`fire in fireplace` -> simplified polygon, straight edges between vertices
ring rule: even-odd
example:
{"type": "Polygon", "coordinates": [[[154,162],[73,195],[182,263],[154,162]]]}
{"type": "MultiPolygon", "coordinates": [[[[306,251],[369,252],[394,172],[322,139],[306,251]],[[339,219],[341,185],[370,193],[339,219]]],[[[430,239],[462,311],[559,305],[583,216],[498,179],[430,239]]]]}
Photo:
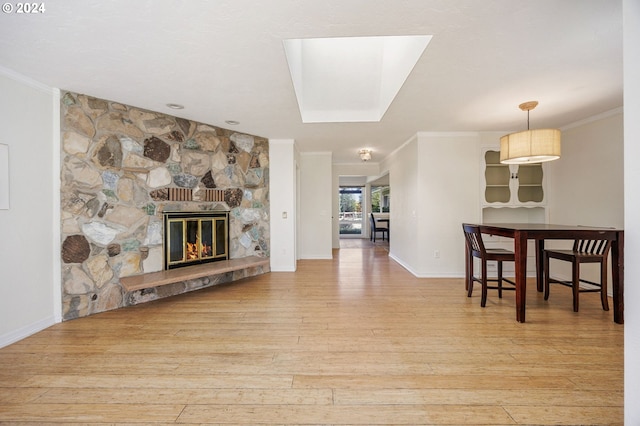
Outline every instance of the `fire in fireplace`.
{"type": "Polygon", "coordinates": [[[227,259],[229,258],[229,239],[228,235],[229,223],[229,213],[225,211],[205,211],[201,212],[164,212],[164,263],[165,269],[169,269],[227,259]]]}

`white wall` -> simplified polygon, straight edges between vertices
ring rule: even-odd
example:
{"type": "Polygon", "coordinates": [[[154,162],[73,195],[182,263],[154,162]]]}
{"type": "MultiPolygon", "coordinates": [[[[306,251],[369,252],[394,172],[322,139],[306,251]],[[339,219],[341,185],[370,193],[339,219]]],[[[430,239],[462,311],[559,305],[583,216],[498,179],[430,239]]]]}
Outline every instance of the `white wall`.
{"type": "Polygon", "coordinates": [[[625,373],[624,377],[625,389],[625,425],[640,425],[640,350],[640,284],[638,279],[640,272],[640,233],[640,162],[640,108],[640,43],[640,2],[636,0],[623,0],[624,88],[624,134],[625,232],[625,300],[625,373]]]}
{"type": "Polygon", "coordinates": [[[623,117],[620,109],[562,129],[562,154],[561,158],[548,164],[548,169],[552,177],[549,193],[549,222],[580,225],[623,227],[624,223],[623,207],[624,198],[623,147],[623,117]]]}
{"type": "Polygon", "coordinates": [[[272,271],[296,271],[296,206],[295,202],[297,190],[296,183],[296,170],[295,145],[293,140],[284,140],[270,139],[269,148],[270,173],[269,177],[270,231],[270,266],[272,271]]]}
{"type": "Polygon", "coordinates": [[[483,141],[479,133],[418,133],[419,159],[419,205],[418,220],[420,231],[418,261],[416,268],[417,275],[424,277],[457,277],[464,276],[464,240],[461,226],[461,222],[473,222],[479,220],[480,208],[479,190],[480,168],[480,145],[483,141]]]}
{"type": "Polygon", "coordinates": [[[0,143],[9,145],[10,209],[0,211],[0,346],[5,346],[54,324],[59,316],[59,285],[54,261],[59,255],[59,241],[55,241],[59,224],[54,224],[58,209],[54,202],[54,180],[59,179],[54,166],[59,138],[54,138],[54,124],[58,122],[54,106],[58,99],[55,91],[5,70],[0,70],[0,120],[1,126],[0,143]]]}
{"type": "Polygon", "coordinates": [[[416,204],[420,194],[418,162],[418,144],[415,136],[387,158],[385,166],[388,167],[390,188],[393,197],[390,212],[390,256],[408,270],[415,274],[417,269],[419,254],[419,246],[418,241],[421,237],[418,228],[419,223],[418,219],[419,209],[416,204]]]}
{"type": "Polygon", "coordinates": [[[330,152],[321,152],[319,153],[300,153],[300,215],[301,219],[299,241],[299,259],[332,259],[332,202],[333,194],[332,163],[332,157],[330,152]]]}
{"type": "MultiPolygon", "coordinates": [[[[622,166],[624,160],[623,149],[624,145],[622,108],[572,125],[562,129],[562,153],[561,158],[548,164],[548,171],[552,177],[551,184],[548,189],[549,222],[554,223],[624,228],[624,170],[622,166]]],[[[571,263],[552,260],[549,268],[555,278],[571,280],[571,263]]],[[[599,282],[599,269],[596,264],[582,266],[581,271],[582,278],[599,282]]],[[[545,246],[571,248],[571,241],[547,241],[545,246]]],[[[609,284],[611,281],[611,268],[608,268],[609,284]]],[[[612,287],[607,291],[612,296],[612,287]]]]}
{"type": "Polygon", "coordinates": [[[473,133],[418,133],[415,138],[407,143],[389,158],[390,185],[393,196],[393,206],[391,210],[391,221],[392,233],[390,253],[393,258],[418,277],[464,277],[464,240],[461,227],[461,222],[476,222],[479,218],[479,189],[480,165],[479,148],[484,140],[481,134],[473,133]]]}

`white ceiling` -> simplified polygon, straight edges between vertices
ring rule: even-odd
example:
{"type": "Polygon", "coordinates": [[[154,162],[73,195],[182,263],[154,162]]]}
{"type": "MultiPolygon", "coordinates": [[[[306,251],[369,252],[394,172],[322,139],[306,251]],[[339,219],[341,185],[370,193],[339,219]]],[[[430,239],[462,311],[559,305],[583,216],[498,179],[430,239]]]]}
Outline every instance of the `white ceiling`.
{"type": "Polygon", "coordinates": [[[509,131],[526,129],[526,116],[516,105],[528,100],[539,100],[539,106],[531,114],[531,127],[560,127],[622,106],[622,9],[620,0],[323,0],[199,0],[182,1],[172,0],[61,0],[45,2],[46,11],[39,15],[0,14],[0,67],[51,86],[228,128],[226,120],[239,120],[238,131],[271,138],[294,138],[301,152],[333,151],[333,163],[359,163],[358,150],[364,146],[373,149],[373,161],[379,161],[418,132],[485,131],[509,131]],[[419,35],[434,36],[380,122],[353,123],[302,123],[283,45],[284,39],[333,37],[419,35]],[[186,108],[177,112],[166,107],[167,103],[183,104],[186,108]]]}

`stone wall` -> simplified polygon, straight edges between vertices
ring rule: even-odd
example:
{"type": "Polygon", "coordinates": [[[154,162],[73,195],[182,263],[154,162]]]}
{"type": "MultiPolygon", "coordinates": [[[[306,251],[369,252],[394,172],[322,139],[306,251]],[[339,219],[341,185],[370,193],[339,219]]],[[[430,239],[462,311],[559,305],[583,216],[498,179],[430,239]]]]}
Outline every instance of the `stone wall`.
{"type": "Polygon", "coordinates": [[[266,139],[79,94],[63,92],[61,100],[61,234],[63,319],[67,320],[175,294],[259,273],[263,271],[245,271],[128,293],[119,284],[120,277],[162,270],[163,211],[197,211],[223,208],[230,211],[230,258],[238,258],[253,255],[269,257],[268,177],[268,143],[266,139]],[[193,201],[169,201],[169,188],[186,188],[193,190],[193,201]],[[202,195],[213,190],[220,194],[224,202],[210,202],[202,195]]]}

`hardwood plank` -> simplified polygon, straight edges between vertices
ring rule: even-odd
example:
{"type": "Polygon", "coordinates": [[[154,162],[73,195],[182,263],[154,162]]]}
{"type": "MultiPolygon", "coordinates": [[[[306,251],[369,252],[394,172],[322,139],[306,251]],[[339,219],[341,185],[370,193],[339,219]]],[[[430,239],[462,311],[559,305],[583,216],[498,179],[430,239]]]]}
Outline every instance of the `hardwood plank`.
{"type": "Polygon", "coordinates": [[[159,405],[149,404],[110,404],[106,403],[96,404],[74,404],[64,403],[62,404],[3,404],[0,413],[0,422],[41,422],[70,424],[75,423],[81,423],[88,424],[122,422],[134,422],[142,417],[147,422],[153,422],[174,423],[184,409],[184,405],[166,404],[159,405]]]}
{"type": "Polygon", "coordinates": [[[533,424],[578,425],[624,425],[624,415],[622,407],[594,406],[581,406],[577,407],[567,406],[547,406],[546,404],[537,406],[528,405],[522,406],[510,406],[505,408],[511,417],[520,424],[533,424]]]}
{"type": "Polygon", "coordinates": [[[576,387],[568,378],[544,376],[534,377],[525,376],[505,377],[501,374],[489,375],[484,375],[480,378],[471,375],[465,376],[408,375],[361,375],[296,375],[293,384],[294,388],[323,388],[346,389],[360,389],[365,390],[385,387],[392,383],[396,387],[406,389],[416,388],[421,389],[431,388],[444,389],[502,389],[506,390],[521,389],[575,389],[576,387]]]}
{"type": "Polygon", "coordinates": [[[34,398],[34,402],[40,404],[62,404],[72,400],[79,404],[98,404],[103,403],[105,394],[110,394],[109,403],[114,404],[149,404],[152,400],[154,405],[165,404],[222,404],[226,405],[251,404],[280,405],[284,404],[303,405],[328,405],[333,404],[333,394],[331,389],[313,389],[302,392],[294,389],[275,389],[271,388],[261,389],[228,389],[212,388],[185,389],[173,387],[165,390],[159,389],[142,389],[102,388],[92,389],[52,388],[43,395],[34,398]]]}
{"type": "Polygon", "coordinates": [[[292,377],[287,375],[222,375],[204,376],[196,375],[192,376],[162,375],[156,375],[151,379],[146,375],[129,374],[125,375],[95,375],[87,376],[83,374],[73,375],[35,375],[23,385],[32,388],[53,387],[57,388],[64,387],[77,389],[82,388],[125,388],[146,389],[195,388],[193,389],[207,388],[265,388],[278,389],[291,388],[292,377]]]}
{"type": "Polygon", "coordinates": [[[542,406],[546,405],[563,407],[572,406],[578,407],[585,406],[608,406],[617,409],[622,406],[621,392],[582,390],[575,390],[571,392],[571,398],[567,398],[567,390],[559,389],[540,389],[533,392],[529,389],[521,390],[514,389],[506,392],[502,389],[403,389],[373,389],[363,393],[361,389],[344,389],[336,390],[334,394],[334,402],[339,405],[386,404],[400,405],[404,404],[411,405],[429,404],[442,405],[499,405],[504,407],[525,405],[542,406]]]}
{"type": "Polygon", "coordinates": [[[323,424],[353,424],[370,425],[407,424],[411,425],[426,424],[491,425],[510,425],[515,423],[501,406],[472,406],[468,405],[452,406],[424,405],[393,405],[386,404],[373,407],[369,405],[352,406],[326,405],[311,405],[307,406],[293,405],[250,405],[244,406],[238,405],[230,407],[223,405],[188,405],[180,416],[178,422],[203,423],[214,421],[221,423],[246,424],[266,423],[271,424],[315,424],[319,422],[323,424]]]}

